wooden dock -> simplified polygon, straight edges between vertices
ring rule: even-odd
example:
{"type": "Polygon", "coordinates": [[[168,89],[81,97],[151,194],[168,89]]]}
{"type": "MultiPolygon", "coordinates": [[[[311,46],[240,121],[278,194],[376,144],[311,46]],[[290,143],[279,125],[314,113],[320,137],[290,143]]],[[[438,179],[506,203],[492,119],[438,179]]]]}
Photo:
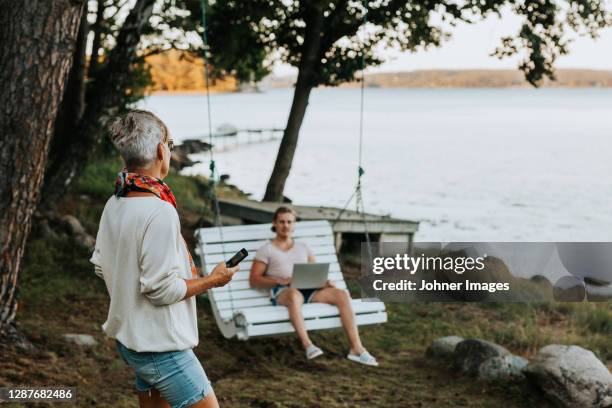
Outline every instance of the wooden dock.
{"type": "Polygon", "coordinates": [[[234,219],[236,224],[248,224],[271,223],[274,211],[281,205],[285,205],[295,209],[298,214],[298,221],[325,220],[331,222],[335,237],[336,250],[340,249],[343,234],[363,234],[367,231],[374,239],[383,242],[406,242],[411,251],[414,235],[418,229],[419,222],[394,218],[382,215],[365,214],[365,217],[353,210],[345,210],[339,220],[337,219],[341,209],[333,207],[311,206],[306,206],[268,202],[261,202],[244,199],[219,198],[219,204],[221,213],[234,219]]]}
{"type": "MultiPolygon", "coordinates": [[[[212,138],[214,151],[220,152],[235,149],[245,145],[270,142],[281,140],[284,129],[274,128],[249,128],[241,129],[231,128],[233,129],[219,130],[214,133],[212,138]]],[[[209,141],[210,139],[209,135],[205,135],[200,138],[204,141],[209,141]]]]}

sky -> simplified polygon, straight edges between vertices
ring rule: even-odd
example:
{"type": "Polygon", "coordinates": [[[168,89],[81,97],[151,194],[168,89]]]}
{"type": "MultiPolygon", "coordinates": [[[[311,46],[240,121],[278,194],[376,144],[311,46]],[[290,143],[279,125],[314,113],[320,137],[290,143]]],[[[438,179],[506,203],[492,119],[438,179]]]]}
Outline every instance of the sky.
{"type": "MultiPolygon", "coordinates": [[[[485,20],[475,24],[461,24],[452,30],[452,38],[438,48],[432,48],[414,53],[403,53],[392,51],[388,51],[383,54],[389,60],[381,66],[367,70],[367,72],[392,72],[431,69],[515,69],[518,65],[518,58],[508,58],[501,60],[489,55],[500,43],[501,37],[517,34],[521,24],[521,18],[515,15],[509,10],[504,10],[502,17],[492,16],[485,20]]],[[[608,70],[612,70],[612,28],[600,31],[600,37],[594,40],[589,37],[578,37],[570,46],[570,54],[560,58],[556,64],[556,68],[582,68],[608,70]]],[[[278,64],[274,69],[274,73],[279,76],[295,74],[296,70],[292,66],[278,64]]],[[[612,9],[612,3],[608,1],[608,8],[612,9]]]]}

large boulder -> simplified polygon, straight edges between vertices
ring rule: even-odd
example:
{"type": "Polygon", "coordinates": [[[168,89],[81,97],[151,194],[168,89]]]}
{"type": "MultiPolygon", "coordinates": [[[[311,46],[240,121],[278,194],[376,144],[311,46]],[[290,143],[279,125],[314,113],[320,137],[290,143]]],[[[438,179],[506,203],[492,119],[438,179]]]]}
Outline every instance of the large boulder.
{"type": "Polygon", "coordinates": [[[501,346],[491,342],[479,339],[467,339],[457,344],[457,345],[453,354],[453,361],[455,368],[469,375],[477,376],[479,371],[480,365],[488,359],[494,357],[502,357],[512,355],[508,350],[501,346]]]}
{"type": "Polygon", "coordinates": [[[612,407],[612,375],[605,365],[590,351],[577,346],[549,345],[542,348],[536,356],[534,360],[530,362],[524,371],[525,375],[539,386],[547,396],[563,407],[583,407],[608,408],[612,407]]]}
{"type": "Polygon", "coordinates": [[[427,348],[426,352],[426,356],[433,358],[446,359],[452,359],[455,349],[458,344],[464,340],[464,338],[457,336],[447,336],[445,337],[439,338],[433,341],[431,345],[427,348]]]}
{"type": "Polygon", "coordinates": [[[493,381],[517,381],[524,380],[525,377],[522,371],[527,367],[528,361],[521,357],[513,355],[502,356],[492,357],[484,361],[478,368],[478,377],[480,380],[492,382],[493,381]]]}

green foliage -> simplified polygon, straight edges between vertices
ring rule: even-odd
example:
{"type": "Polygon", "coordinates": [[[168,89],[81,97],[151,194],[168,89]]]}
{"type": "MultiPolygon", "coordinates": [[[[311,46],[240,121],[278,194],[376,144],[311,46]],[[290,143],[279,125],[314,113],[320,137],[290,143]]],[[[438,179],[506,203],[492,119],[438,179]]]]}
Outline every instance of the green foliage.
{"type": "Polygon", "coordinates": [[[74,192],[78,194],[83,194],[88,195],[96,199],[106,199],[112,195],[114,190],[114,182],[118,173],[123,167],[122,160],[117,156],[111,158],[107,158],[102,160],[90,162],[86,167],[81,176],[74,187],[74,192]]]}
{"type": "Polygon", "coordinates": [[[270,10],[268,6],[262,8],[260,2],[242,1],[227,3],[217,2],[207,10],[206,23],[206,31],[210,54],[208,56],[212,63],[215,76],[221,76],[225,74],[232,74],[241,82],[258,81],[271,72],[271,66],[268,60],[268,55],[274,51],[263,34],[254,26],[258,21],[262,21],[270,10]]]}
{"type": "Polygon", "coordinates": [[[268,70],[274,61],[281,61],[299,68],[301,73],[305,67],[306,40],[313,37],[310,31],[317,29],[316,17],[324,17],[319,33],[321,41],[315,66],[307,68],[315,73],[312,85],[334,85],[354,79],[361,66],[377,66],[385,60],[377,51],[383,48],[392,48],[403,51],[411,51],[432,46],[438,46],[451,35],[452,27],[459,22],[474,22],[493,13],[499,14],[502,7],[508,5],[525,21],[516,36],[505,38],[494,54],[501,58],[519,54],[526,54],[519,67],[533,85],[539,84],[544,77],[554,78],[553,65],[556,59],[567,52],[567,46],[571,39],[569,31],[595,36],[600,29],[612,24],[610,14],[601,0],[574,0],[561,3],[553,0],[523,1],[510,0],[430,1],[383,0],[371,1],[280,1],[258,0],[249,1],[231,0],[214,2],[210,7],[208,24],[210,49],[214,66],[244,78],[249,76],[248,71],[257,78],[268,70]]]}
{"type": "MultiPolygon", "coordinates": [[[[150,68],[145,61],[146,56],[172,49],[198,51],[202,49],[201,43],[193,40],[200,30],[198,17],[200,9],[198,0],[165,0],[156,2],[149,23],[143,29],[137,50],[133,56],[132,65],[128,71],[129,77],[122,91],[125,95],[122,105],[116,107],[119,113],[127,109],[136,102],[145,96],[144,90],[152,84],[150,68]]],[[[93,52],[103,56],[89,73],[92,79],[105,80],[97,77],[104,74],[104,69],[109,61],[109,56],[113,52],[127,16],[132,10],[134,3],[117,0],[102,2],[98,1],[89,3],[89,20],[94,22],[90,25],[91,36],[99,35],[100,39],[100,49],[93,52]]]]}
{"type": "Polygon", "coordinates": [[[526,80],[533,85],[537,85],[546,77],[555,80],[554,69],[554,63],[559,57],[568,53],[568,46],[571,41],[567,31],[573,31],[578,33],[596,37],[599,30],[612,24],[612,14],[606,10],[605,2],[598,0],[574,0],[561,3],[552,0],[541,0],[537,1],[509,1],[516,13],[525,19],[517,37],[506,37],[502,39],[502,43],[493,54],[501,58],[518,54],[523,50],[526,54],[518,67],[525,73],[526,80]]]}
{"type": "Polygon", "coordinates": [[[193,40],[193,37],[198,35],[201,31],[200,20],[200,0],[163,0],[157,2],[155,7],[153,16],[145,30],[142,44],[146,46],[146,54],[162,52],[169,49],[188,50],[197,52],[202,50],[202,43],[193,40]]]}
{"type": "Polygon", "coordinates": [[[121,107],[120,112],[124,112],[131,106],[145,97],[145,91],[152,83],[151,69],[150,65],[146,63],[144,59],[138,59],[133,65],[130,71],[131,77],[129,82],[129,86],[126,91],[125,105],[121,107]]]}
{"type": "Polygon", "coordinates": [[[210,194],[210,188],[208,180],[203,177],[197,176],[183,176],[172,170],[165,181],[171,188],[176,198],[179,209],[183,208],[191,212],[199,214],[209,214],[209,209],[210,205],[207,199],[210,194]]]}

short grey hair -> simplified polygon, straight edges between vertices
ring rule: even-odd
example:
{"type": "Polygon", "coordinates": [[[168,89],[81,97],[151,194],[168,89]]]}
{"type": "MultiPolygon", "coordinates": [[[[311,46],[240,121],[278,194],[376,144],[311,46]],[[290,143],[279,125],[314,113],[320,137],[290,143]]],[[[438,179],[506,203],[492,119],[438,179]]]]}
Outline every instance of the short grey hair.
{"type": "Polygon", "coordinates": [[[169,137],[169,133],[166,125],[154,113],[144,110],[131,110],[126,114],[117,118],[111,122],[108,128],[109,135],[112,142],[119,152],[128,167],[143,167],[155,161],[157,153],[157,149],[158,143],[167,141],[169,137]]]}

